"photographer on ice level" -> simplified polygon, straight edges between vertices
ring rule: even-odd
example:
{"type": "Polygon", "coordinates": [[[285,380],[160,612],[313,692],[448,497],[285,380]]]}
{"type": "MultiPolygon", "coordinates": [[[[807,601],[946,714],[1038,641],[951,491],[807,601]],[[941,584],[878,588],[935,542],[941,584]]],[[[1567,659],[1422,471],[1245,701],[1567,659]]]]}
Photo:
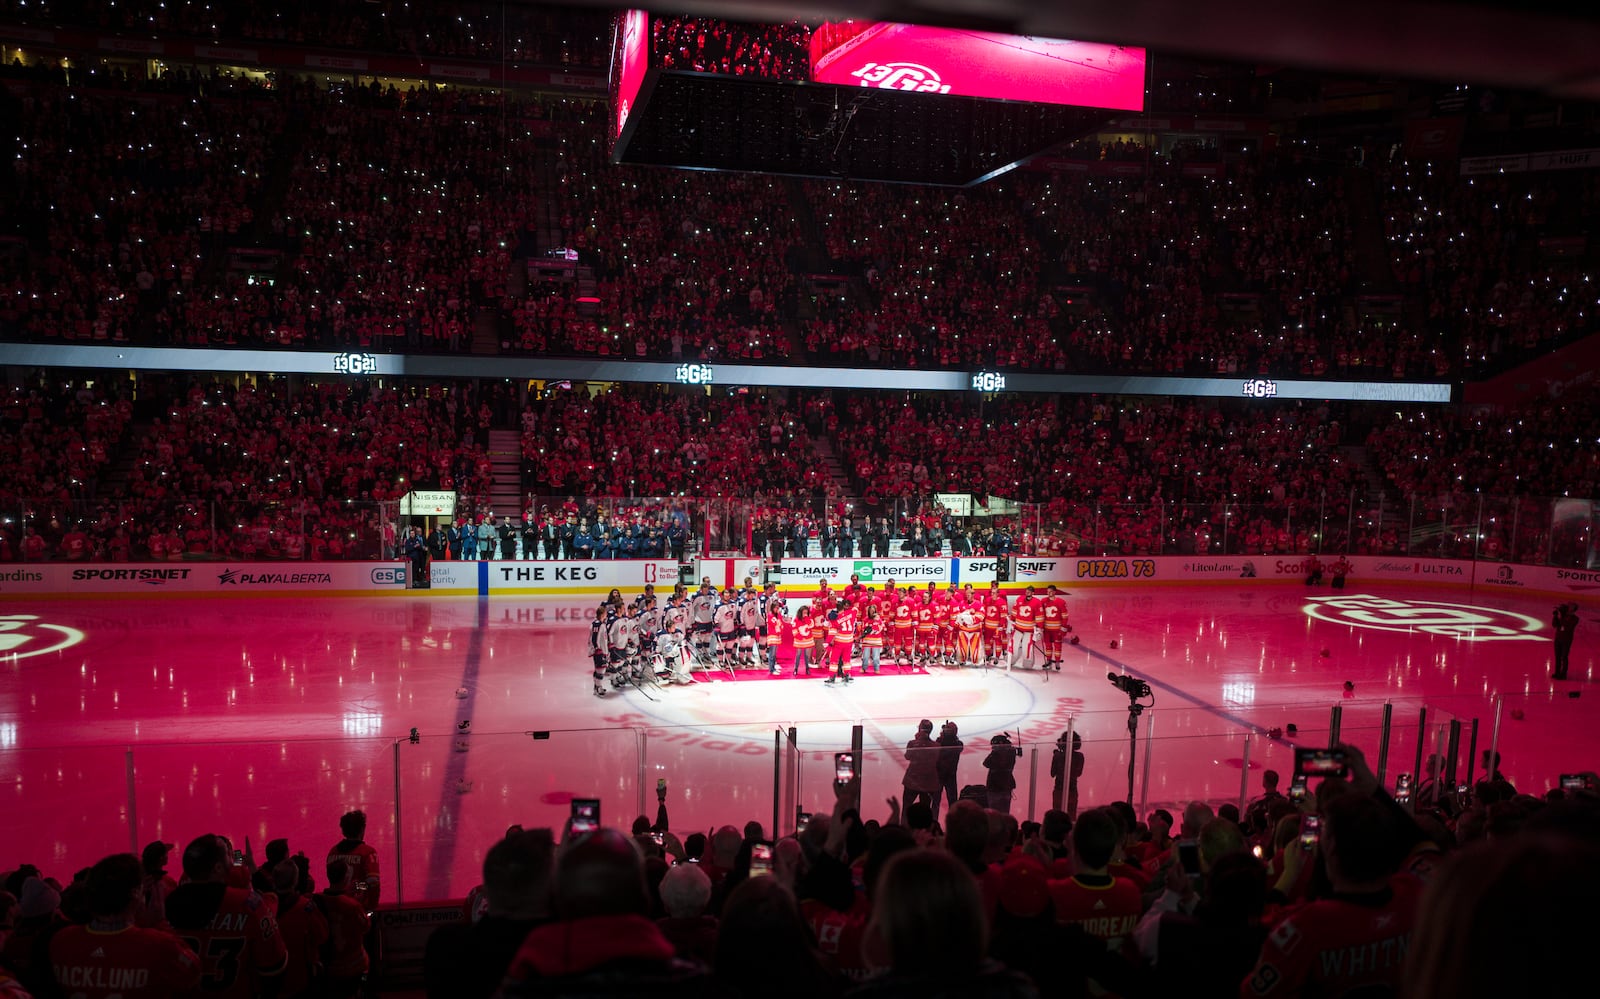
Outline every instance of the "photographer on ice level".
{"type": "Polygon", "coordinates": [[[1553,613],[1554,643],[1555,645],[1553,679],[1567,680],[1570,653],[1578,620],[1576,602],[1558,604],[1553,613]]]}

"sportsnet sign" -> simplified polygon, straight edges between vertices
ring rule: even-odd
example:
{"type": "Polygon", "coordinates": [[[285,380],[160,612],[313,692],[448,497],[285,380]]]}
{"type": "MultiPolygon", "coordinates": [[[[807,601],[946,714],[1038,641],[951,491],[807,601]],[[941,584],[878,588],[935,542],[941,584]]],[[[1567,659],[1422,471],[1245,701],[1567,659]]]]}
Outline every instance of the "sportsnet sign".
{"type": "Polygon", "coordinates": [[[403,561],[245,563],[117,564],[48,563],[0,575],[0,589],[15,594],[96,595],[179,593],[248,595],[266,592],[364,595],[406,592],[410,569],[403,561]]]}
{"type": "Polygon", "coordinates": [[[1011,576],[1012,582],[1026,585],[1044,585],[1086,581],[1128,582],[1156,580],[1164,575],[1158,567],[1160,560],[1153,558],[1123,558],[1113,557],[1075,558],[1040,558],[1021,556],[1012,558],[1011,576]]]}

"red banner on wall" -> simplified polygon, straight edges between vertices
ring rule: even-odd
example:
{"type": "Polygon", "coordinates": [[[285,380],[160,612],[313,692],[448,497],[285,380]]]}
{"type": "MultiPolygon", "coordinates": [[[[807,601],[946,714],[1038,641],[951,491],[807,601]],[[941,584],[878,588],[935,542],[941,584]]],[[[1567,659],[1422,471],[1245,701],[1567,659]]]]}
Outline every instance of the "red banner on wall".
{"type": "Polygon", "coordinates": [[[1406,122],[1404,146],[1405,155],[1410,159],[1433,160],[1454,159],[1459,153],[1464,130],[1465,119],[1460,116],[1415,119],[1406,122]]]}

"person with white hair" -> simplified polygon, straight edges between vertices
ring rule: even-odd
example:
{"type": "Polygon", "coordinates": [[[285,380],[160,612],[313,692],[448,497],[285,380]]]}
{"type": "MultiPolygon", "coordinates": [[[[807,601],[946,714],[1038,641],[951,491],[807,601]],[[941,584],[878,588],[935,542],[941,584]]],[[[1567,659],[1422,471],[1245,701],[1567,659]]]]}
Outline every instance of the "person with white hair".
{"type": "Polygon", "coordinates": [[[719,927],[718,920],[706,912],[712,895],[712,881],[697,863],[680,863],[667,871],[659,885],[659,893],[665,916],[657,921],[658,928],[673,945],[679,957],[710,963],[714,958],[719,927]]]}

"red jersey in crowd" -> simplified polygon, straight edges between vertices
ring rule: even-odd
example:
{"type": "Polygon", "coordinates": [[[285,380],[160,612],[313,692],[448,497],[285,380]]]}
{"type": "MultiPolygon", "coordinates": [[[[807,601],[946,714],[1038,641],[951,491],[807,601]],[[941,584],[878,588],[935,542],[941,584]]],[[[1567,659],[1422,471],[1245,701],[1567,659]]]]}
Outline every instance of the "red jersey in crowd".
{"type": "Polygon", "coordinates": [[[130,925],[114,928],[91,925],[68,925],[50,937],[48,952],[54,981],[66,995],[88,999],[161,999],[196,987],[201,981],[201,964],[192,949],[169,932],[130,925]]]}
{"type": "Polygon", "coordinates": [[[247,999],[259,993],[260,979],[283,973],[289,955],[276,921],[274,899],[249,889],[237,888],[218,883],[193,883],[181,885],[167,897],[167,919],[180,939],[199,957],[204,972],[199,987],[192,995],[247,999]]]}
{"type": "Polygon", "coordinates": [[[1389,890],[1365,896],[1334,896],[1307,903],[1281,920],[1268,936],[1254,971],[1241,988],[1242,997],[1304,996],[1336,998],[1358,994],[1398,994],[1400,983],[1422,889],[1421,883],[1406,873],[1392,878],[1389,890]]]}
{"type": "Polygon", "coordinates": [[[369,969],[368,958],[364,945],[364,939],[370,927],[370,919],[360,903],[348,895],[323,892],[317,898],[326,917],[333,955],[325,966],[326,975],[337,980],[355,979],[365,974],[369,969]]]}
{"type": "Polygon", "coordinates": [[[1126,878],[1076,876],[1048,883],[1058,923],[1080,926],[1086,933],[1105,941],[1110,949],[1119,950],[1133,933],[1142,913],[1142,902],[1138,885],[1126,878]]]}
{"type": "Polygon", "coordinates": [[[288,952],[289,960],[280,982],[280,995],[297,996],[307,989],[321,969],[322,947],[329,939],[329,923],[310,895],[290,895],[279,899],[278,925],[288,952]]]}

